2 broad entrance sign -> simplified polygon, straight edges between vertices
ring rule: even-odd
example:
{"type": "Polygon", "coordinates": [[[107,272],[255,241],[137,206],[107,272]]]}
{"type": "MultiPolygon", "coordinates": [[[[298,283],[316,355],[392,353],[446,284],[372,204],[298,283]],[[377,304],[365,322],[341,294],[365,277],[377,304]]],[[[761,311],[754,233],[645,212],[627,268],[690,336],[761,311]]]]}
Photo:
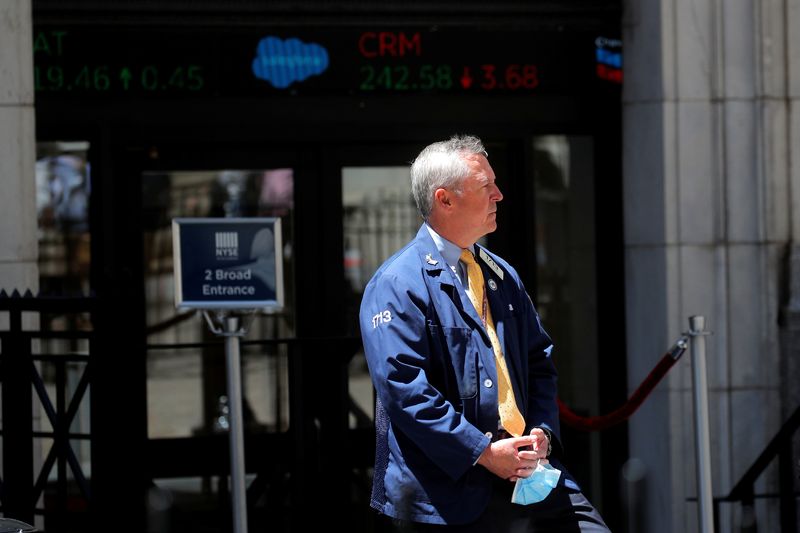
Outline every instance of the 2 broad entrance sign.
{"type": "Polygon", "coordinates": [[[186,218],[173,220],[173,245],[176,307],[202,309],[210,329],[216,334],[225,338],[225,351],[226,357],[232,499],[234,533],[247,533],[247,525],[240,359],[239,338],[246,334],[246,328],[240,325],[240,316],[246,312],[253,313],[259,309],[276,309],[283,306],[283,289],[281,231],[280,218],[186,218]]]}
{"type": "Polygon", "coordinates": [[[282,267],[281,224],[278,218],[187,218],[173,220],[173,236],[175,268],[175,305],[180,308],[213,309],[257,309],[282,307],[284,298],[282,267]]]}

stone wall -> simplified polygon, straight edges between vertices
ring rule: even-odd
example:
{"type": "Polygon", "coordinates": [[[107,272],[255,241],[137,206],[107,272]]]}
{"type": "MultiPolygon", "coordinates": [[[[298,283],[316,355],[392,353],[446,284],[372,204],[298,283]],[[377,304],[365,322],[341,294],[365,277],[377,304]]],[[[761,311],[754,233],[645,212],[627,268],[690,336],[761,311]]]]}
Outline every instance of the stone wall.
{"type": "MultiPolygon", "coordinates": [[[[797,0],[729,1],[715,0],[645,2],[629,0],[624,13],[625,79],[623,110],[623,141],[628,369],[630,388],[635,387],[654,364],[654,357],[688,326],[689,315],[704,315],[713,334],[708,340],[708,365],[714,495],[725,495],[777,431],[785,412],[785,350],[781,351],[779,317],[785,302],[786,257],[798,234],[798,146],[797,89],[800,66],[800,19],[797,0]]],[[[646,488],[648,532],[696,531],[697,522],[696,487],[690,354],[686,355],[630,424],[631,455],[643,459],[649,471],[646,488]]],[[[776,501],[760,501],[756,509],[759,531],[778,531],[776,501]]],[[[720,531],[736,530],[741,522],[739,506],[721,507],[720,531]]],[[[776,489],[776,473],[771,469],[757,485],[758,492],[776,489]]]]}

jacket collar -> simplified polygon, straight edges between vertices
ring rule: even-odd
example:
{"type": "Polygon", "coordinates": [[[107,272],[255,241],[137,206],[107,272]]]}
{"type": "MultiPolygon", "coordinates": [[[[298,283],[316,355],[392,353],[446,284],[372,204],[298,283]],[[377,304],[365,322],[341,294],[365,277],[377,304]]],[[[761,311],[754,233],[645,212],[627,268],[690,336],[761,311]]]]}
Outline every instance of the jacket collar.
{"type": "Polygon", "coordinates": [[[414,245],[423,267],[429,274],[431,279],[435,279],[437,283],[455,286],[459,283],[450,269],[446,261],[438,249],[435,242],[430,234],[426,223],[423,223],[418,232],[414,241],[414,245]]]}
{"type": "Polygon", "coordinates": [[[483,335],[486,335],[481,319],[468,297],[462,285],[439,251],[434,240],[428,230],[427,226],[423,223],[414,241],[414,246],[419,257],[420,262],[423,268],[428,274],[427,278],[433,289],[448,295],[457,309],[462,318],[481,331],[483,335]]]}

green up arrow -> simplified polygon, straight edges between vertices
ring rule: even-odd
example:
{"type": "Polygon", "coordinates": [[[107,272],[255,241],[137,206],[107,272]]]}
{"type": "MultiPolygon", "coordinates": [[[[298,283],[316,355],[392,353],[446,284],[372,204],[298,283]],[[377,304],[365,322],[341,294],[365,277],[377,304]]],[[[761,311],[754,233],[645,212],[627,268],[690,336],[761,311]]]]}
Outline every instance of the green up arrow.
{"type": "Polygon", "coordinates": [[[121,70],[120,74],[120,78],[122,81],[124,90],[128,90],[129,88],[129,83],[132,77],[130,70],[126,67],[121,70]]]}

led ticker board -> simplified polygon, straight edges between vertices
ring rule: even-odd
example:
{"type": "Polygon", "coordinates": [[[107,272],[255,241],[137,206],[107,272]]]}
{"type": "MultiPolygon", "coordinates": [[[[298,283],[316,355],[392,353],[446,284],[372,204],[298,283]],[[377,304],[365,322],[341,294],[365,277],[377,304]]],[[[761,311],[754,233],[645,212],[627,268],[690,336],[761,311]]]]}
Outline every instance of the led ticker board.
{"type": "Polygon", "coordinates": [[[609,83],[596,75],[597,35],[592,33],[499,31],[425,28],[338,30],[295,29],[231,30],[152,29],[143,30],[36,26],[34,37],[35,86],[38,98],[119,96],[269,96],[315,94],[385,94],[389,93],[516,94],[579,93],[589,91],[593,84],[609,83]]]}

